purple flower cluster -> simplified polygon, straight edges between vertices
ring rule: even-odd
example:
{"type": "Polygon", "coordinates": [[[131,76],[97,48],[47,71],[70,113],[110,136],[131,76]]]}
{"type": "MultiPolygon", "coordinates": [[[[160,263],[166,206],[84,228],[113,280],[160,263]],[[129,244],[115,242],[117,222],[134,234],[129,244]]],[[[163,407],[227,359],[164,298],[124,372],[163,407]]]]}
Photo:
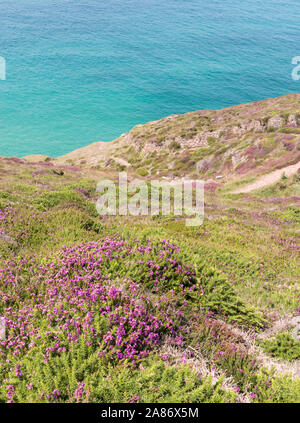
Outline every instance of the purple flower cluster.
{"type": "Polygon", "coordinates": [[[271,239],[275,241],[275,242],[286,250],[291,250],[298,251],[300,250],[299,243],[299,239],[296,239],[298,238],[292,236],[284,238],[280,233],[276,234],[271,235],[271,239]]]}
{"type": "MultiPolygon", "coordinates": [[[[127,360],[134,362],[147,356],[151,350],[160,343],[164,333],[173,338],[176,344],[182,344],[182,339],[174,322],[166,313],[162,305],[167,301],[163,296],[157,301],[157,309],[153,312],[153,306],[134,280],[118,278],[118,273],[128,266],[129,260],[134,261],[150,252],[153,247],[148,243],[127,242],[117,237],[107,237],[99,241],[70,248],[66,246],[56,254],[45,259],[35,257],[7,263],[0,271],[0,298],[4,306],[3,313],[5,317],[8,335],[6,339],[0,342],[0,360],[9,357],[21,357],[36,346],[42,348],[45,363],[56,355],[69,350],[71,345],[83,340],[87,346],[96,349],[104,360],[127,360]]],[[[160,244],[158,255],[159,265],[153,260],[139,260],[146,265],[147,275],[154,283],[159,283],[165,271],[170,267],[179,276],[192,281],[194,276],[192,267],[182,265],[177,256],[178,248],[164,241],[160,244]]],[[[17,377],[21,377],[21,370],[17,366],[16,373],[17,377]]]]}

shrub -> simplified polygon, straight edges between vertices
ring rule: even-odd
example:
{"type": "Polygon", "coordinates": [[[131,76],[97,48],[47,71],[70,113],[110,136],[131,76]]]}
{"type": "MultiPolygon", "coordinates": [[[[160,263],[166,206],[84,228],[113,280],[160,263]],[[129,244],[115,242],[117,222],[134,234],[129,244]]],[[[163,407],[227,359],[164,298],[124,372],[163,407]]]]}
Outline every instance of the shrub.
{"type": "Polygon", "coordinates": [[[299,360],[300,358],[300,342],[293,339],[292,335],[288,333],[280,333],[275,336],[275,338],[263,340],[265,341],[260,341],[261,346],[264,350],[266,352],[273,357],[277,358],[281,358],[288,361],[299,360]]]}
{"type": "Polygon", "coordinates": [[[99,359],[96,353],[89,355],[84,351],[88,349],[83,345],[75,345],[69,353],[64,352],[51,362],[44,363],[42,355],[38,353],[32,355],[22,362],[22,366],[16,365],[9,374],[8,378],[0,389],[0,401],[19,402],[81,402],[112,403],[116,402],[167,403],[213,403],[232,402],[236,398],[234,393],[225,391],[221,388],[222,378],[214,385],[209,378],[201,380],[188,366],[171,367],[158,358],[153,358],[136,369],[126,366],[114,366],[99,359]]]}
{"type": "Polygon", "coordinates": [[[254,402],[273,403],[300,403],[300,380],[298,379],[294,380],[290,375],[276,376],[273,371],[260,370],[262,371],[258,374],[257,383],[253,388],[252,397],[254,402]]]}
{"type": "Polygon", "coordinates": [[[136,173],[139,175],[144,177],[148,175],[148,171],[147,170],[143,168],[138,168],[140,169],[137,169],[136,173]]]}

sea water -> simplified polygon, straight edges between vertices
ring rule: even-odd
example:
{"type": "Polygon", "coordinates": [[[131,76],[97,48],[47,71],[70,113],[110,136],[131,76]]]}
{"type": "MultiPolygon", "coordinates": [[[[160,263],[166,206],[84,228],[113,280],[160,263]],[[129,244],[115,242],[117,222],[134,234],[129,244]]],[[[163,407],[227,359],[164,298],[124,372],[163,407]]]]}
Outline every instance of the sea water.
{"type": "Polygon", "coordinates": [[[0,155],[19,156],[37,153],[58,156],[95,141],[109,141],[139,124],[169,115],[201,109],[214,109],[300,91],[300,82],[292,79],[292,58],[300,55],[300,0],[81,0],[0,0],[0,55],[6,63],[6,80],[0,79],[0,155]]]}

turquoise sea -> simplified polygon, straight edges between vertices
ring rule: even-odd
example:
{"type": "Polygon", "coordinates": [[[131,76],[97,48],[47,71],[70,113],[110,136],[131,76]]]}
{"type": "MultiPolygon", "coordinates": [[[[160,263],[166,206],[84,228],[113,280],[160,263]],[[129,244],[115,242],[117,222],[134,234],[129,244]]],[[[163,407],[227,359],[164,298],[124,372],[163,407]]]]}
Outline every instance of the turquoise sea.
{"type": "Polygon", "coordinates": [[[137,124],[174,114],[200,109],[212,109],[300,91],[300,81],[293,81],[291,59],[300,55],[300,0],[48,0],[0,0],[0,56],[5,58],[7,66],[7,79],[0,81],[0,155],[19,156],[36,153],[57,156],[95,141],[114,139],[137,124]]]}

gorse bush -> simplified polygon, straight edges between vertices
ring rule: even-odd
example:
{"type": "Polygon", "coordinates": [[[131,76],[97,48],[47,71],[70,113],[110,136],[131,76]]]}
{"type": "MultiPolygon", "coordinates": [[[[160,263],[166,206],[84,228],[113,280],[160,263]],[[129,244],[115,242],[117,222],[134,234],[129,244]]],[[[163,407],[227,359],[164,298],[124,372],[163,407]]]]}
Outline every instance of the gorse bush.
{"type": "Polygon", "coordinates": [[[254,402],[273,403],[300,403],[300,379],[293,379],[290,375],[278,376],[274,375],[274,370],[272,371],[261,370],[258,375],[257,379],[257,383],[254,387],[254,391],[252,397],[254,402]]]}
{"type": "Polygon", "coordinates": [[[222,390],[222,378],[214,385],[209,378],[201,380],[191,369],[183,365],[176,368],[168,365],[158,358],[152,358],[136,369],[124,366],[108,364],[102,361],[95,352],[89,355],[85,353],[83,344],[78,343],[68,352],[63,352],[45,364],[41,353],[32,351],[30,355],[22,361],[22,366],[17,366],[8,373],[7,384],[0,387],[0,402],[7,398],[11,402],[102,402],[106,403],[121,402],[182,402],[186,403],[205,402],[231,402],[235,400],[235,393],[222,390]],[[30,374],[30,384],[28,379],[30,374]]]}
{"type": "Polygon", "coordinates": [[[277,358],[281,358],[288,361],[299,360],[300,358],[300,342],[295,340],[290,333],[279,333],[273,338],[264,340],[259,342],[259,343],[264,350],[266,352],[273,357],[277,358]]]}

